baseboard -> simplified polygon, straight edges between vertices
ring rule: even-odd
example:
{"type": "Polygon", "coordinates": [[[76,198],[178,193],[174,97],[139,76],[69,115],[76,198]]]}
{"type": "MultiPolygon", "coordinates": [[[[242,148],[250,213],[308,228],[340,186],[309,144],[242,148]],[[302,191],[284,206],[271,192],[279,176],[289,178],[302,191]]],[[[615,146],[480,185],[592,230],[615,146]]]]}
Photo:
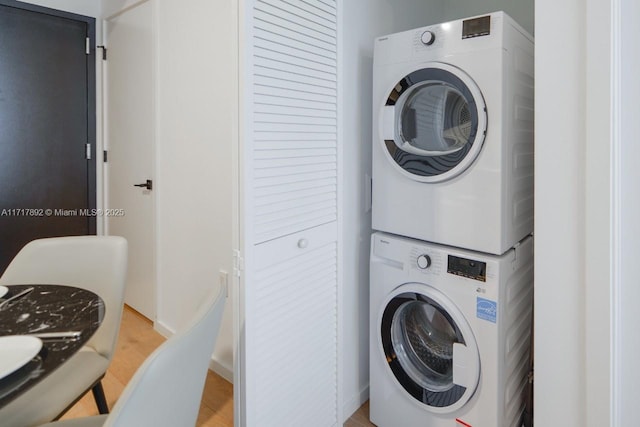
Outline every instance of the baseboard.
{"type": "Polygon", "coordinates": [[[233,367],[230,367],[212,357],[209,363],[209,369],[211,370],[232,384],[233,384],[233,367]]]}
{"type": "Polygon", "coordinates": [[[160,321],[156,321],[153,325],[154,329],[164,337],[168,339],[170,337],[175,334],[175,331],[171,328],[170,328],[160,321]]]}
{"type": "Polygon", "coordinates": [[[343,423],[351,417],[369,398],[369,385],[367,384],[359,393],[355,395],[350,399],[343,405],[343,410],[344,418],[343,423]]]}

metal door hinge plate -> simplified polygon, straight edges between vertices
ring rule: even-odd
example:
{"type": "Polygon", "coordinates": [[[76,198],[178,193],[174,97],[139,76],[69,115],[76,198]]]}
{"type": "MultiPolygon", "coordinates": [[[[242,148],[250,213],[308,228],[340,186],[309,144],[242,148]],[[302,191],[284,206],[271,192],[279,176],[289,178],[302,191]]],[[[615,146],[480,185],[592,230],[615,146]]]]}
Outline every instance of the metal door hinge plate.
{"type": "Polygon", "coordinates": [[[107,59],[107,47],[103,45],[99,45],[101,46],[96,46],[96,48],[101,49],[102,49],[102,59],[106,61],[107,59]]]}
{"type": "Polygon", "coordinates": [[[234,274],[236,277],[240,277],[241,273],[244,269],[244,260],[239,250],[233,250],[233,266],[234,274]]]}

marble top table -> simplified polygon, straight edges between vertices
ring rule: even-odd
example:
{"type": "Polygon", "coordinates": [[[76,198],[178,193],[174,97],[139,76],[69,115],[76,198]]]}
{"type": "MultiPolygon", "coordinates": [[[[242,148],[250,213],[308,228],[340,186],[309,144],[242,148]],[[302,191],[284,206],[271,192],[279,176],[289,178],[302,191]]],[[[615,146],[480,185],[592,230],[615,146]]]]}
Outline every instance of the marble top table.
{"type": "Polygon", "coordinates": [[[30,287],[35,288],[32,292],[0,312],[0,336],[19,335],[47,332],[81,331],[80,337],[73,339],[61,339],[57,340],[43,339],[43,346],[39,354],[24,366],[8,376],[0,379],[0,408],[36,384],[64,363],[86,343],[99,327],[104,316],[104,303],[100,297],[89,291],[69,286],[53,285],[8,285],[9,293],[3,297],[8,298],[30,287]]]}

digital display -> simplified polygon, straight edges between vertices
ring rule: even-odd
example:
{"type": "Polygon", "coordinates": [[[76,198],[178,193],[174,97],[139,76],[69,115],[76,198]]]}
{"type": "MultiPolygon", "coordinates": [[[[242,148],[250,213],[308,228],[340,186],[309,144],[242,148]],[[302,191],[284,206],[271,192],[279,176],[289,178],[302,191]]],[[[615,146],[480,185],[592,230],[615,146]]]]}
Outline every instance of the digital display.
{"type": "Polygon", "coordinates": [[[482,36],[490,34],[490,22],[491,16],[486,16],[465,20],[463,22],[462,38],[464,39],[474,37],[482,36]]]}
{"type": "Polygon", "coordinates": [[[447,272],[456,275],[484,282],[486,282],[486,263],[469,259],[448,255],[448,261],[447,272]]]}

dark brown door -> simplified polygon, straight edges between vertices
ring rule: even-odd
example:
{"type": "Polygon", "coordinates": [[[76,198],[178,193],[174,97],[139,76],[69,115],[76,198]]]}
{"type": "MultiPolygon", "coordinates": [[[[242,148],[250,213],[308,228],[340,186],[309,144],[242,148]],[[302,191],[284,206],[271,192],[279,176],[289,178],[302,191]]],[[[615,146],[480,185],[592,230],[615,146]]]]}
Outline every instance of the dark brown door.
{"type": "Polygon", "coordinates": [[[95,233],[95,218],[92,211],[95,207],[95,60],[93,44],[95,23],[94,19],[7,0],[0,0],[0,274],[23,245],[35,238],[95,233]]]}

